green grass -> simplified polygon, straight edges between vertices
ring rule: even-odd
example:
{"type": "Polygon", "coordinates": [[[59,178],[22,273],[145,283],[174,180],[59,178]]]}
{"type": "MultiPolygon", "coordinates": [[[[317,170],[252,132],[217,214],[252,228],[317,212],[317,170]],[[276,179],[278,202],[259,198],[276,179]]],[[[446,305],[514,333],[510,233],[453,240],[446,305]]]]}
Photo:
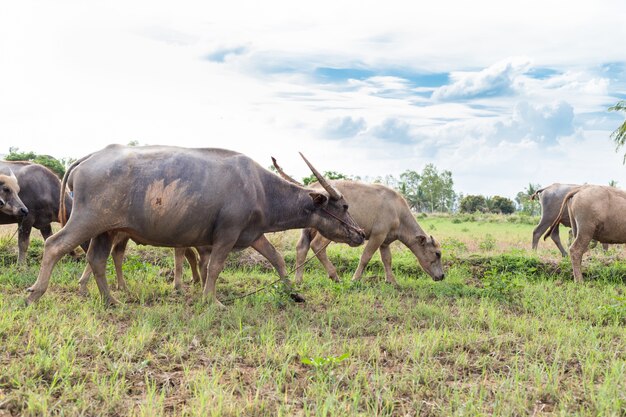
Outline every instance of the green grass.
{"type": "MultiPolygon", "coordinates": [[[[343,277],[342,283],[330,282],[316,260],[309,265],[300,292],[308,302],[295,305],[273,288],[236,302],[224,310],[200,303],[200,290],[188,283],[184,296],[172,290],[172,250],[133,246],[124,267],[131,293],[115,293],[124,305],[114,309],[103,308],[94,282],[87,298],[78,296],[76,281],[84,265],[66,258],[56,266],[49,292],[34,306],[24,307],[24,290],[37,276],[41,245],[31,254],[29,267],[16,267],[12,245],[0,243],[0,325],[0,415],[220,416],[227,415],[310,416],[503,415],[626,415],[626,263],[620,262],[620,248],[606,254],[594,249],[584,264],[586,283],[576,285],[571,278],[571,267],[546,242],[537,255],[527,250],[533,225],[504,222],[455,222],[449,218],[420,218],[421,226],[443,242],[447,280],[434,283],[418,266],[413,256],[399,245],[393,247],[394,269],[400,286],[387,285],[377,256],[359,284],[348,281],[362,249],[333,244],[328,251],[343,277]],[[483,251],[477,248],[491,234],[495,247],[483,251]]],[[[269,267],[248,252],[234,254],[217,284],[221,300],[241,295],[275,279],[269,267]]],[[[269,236],[292,263],[297,232],[269,236]]]]}

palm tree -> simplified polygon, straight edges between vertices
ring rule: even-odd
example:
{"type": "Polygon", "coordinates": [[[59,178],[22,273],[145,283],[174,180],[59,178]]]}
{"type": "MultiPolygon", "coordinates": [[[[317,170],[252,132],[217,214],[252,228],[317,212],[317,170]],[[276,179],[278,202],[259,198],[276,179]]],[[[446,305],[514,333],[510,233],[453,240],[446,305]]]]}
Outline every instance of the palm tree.
{"type": "MultiPolygon", "coordinates": [[[[626,144],[626,121],[625,121],[614,131],[613,131],[610,137],[613,139],[616,145],[616,151],[621,147],[626,144]]],[[[622,111],[626,112],[626,101],[623,100],[612,106],[607,109],[610,111],[622,111]]],[[[626,163],[626,155],[625,153],[623,163],[626,163]]]]}

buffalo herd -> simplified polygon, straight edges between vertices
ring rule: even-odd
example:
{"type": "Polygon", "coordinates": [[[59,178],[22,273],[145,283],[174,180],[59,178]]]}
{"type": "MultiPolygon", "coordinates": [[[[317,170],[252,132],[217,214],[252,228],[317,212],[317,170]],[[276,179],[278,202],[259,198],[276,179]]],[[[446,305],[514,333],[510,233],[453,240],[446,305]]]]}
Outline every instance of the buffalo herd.
{"type": "MultiPolygon", "coordinates": [[[[127,242],[175,248],[175,288],[180,291],[183,259],[188,258],[195,280],[203,284],[203,298],[222,306],[216,295],[216,282],[230,251],[251,247],[265,257],[277,271],[285,291],[296,301],[305,300],[293,290],[283,257],[265,237],[264,233],[295,229],[303,229],[297,247],[297,265],[302,265],[311,247],[332,280],[340,280],[324,249],[332,241],[357,246],[367,241],[352,279],[358,281],[375,251],[380,251],[387,281],[396,283],[391,266],[390,243],[399,241],[410,249],[425,272],[437,281],[444,279],[439,243],[421,228],[403,197],[396,191],[381,185],[342,180],[328,180],[301,154],[317,181],[306,187],[286,175],[272,157],[278,176],[242,154],[225,149],[111,145],[78,160],[70,166],[61,181],[52,171],[36,163],[0,161],[0,224],[18,223],[18,264],[25,261],[32,227],[39,229],[45,242],[38,279],[29,289],[28,303],[35,302],[46,292],[54,266],[62,257],[81,245],[86,252],[88,264],[80,280],[80,291],[85,293],[88,280],[92,273],[104,302],[112,306],[118,303],[111,293],[105,275],[107,258],[112,254],[115,266],[118,289],[126,289],[121,266],[127,242]],[[53,236],[51,224],[59,220],[63,227],[53,236]]],[[[542,207],[542,219],[533,232],[532,248],[536,250],[540,235],[550,236],[563,255],[567,255],[559,237],[559,224],[572,227],[574,239],[570,249],[575,281],[582,281],[581,258],[592,239],[605,244],[626,242],[626,227],[618,218],[626,209],[626,192],[612,187],[589,185],[553,184],[536,192],[542,207]]],[[[296,282],[302,281],[302,268],[296,268],[296,282]]]]}

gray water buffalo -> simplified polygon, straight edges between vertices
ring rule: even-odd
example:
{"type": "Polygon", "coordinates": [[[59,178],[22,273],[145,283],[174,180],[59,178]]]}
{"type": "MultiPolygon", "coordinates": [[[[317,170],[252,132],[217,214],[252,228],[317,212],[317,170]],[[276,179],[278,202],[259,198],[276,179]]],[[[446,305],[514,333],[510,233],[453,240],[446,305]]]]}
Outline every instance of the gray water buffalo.
{"type": "Polygon", "coordinates": [[[544,236],[544,241],[559,224],[562,218],[567,214],[572,224],[574,240],[570,248],[570,252],[574,278],[578,282],[582,282],[581,262],[582,256],[587,249],[592,239],[608,244],[626,243],[626,224],[623,220],[623,216],[626,211],[626,192],[615,187],[594,185],[584,185],[574,189],[566,194],[557,217],[544,236]]]}
{"type": "Polygon", "coordinates": [[[158,246],[183,247],[213,246],[203,296],[220,305],[216,295],[215,284],[230,251],[254,245],[279,271],[285,287],[289,287],[284,260],[271,244],[260,240],[264,233],[295,228],[314,227],[331,239],[357,246],[364,242],[364,234],[348,213],[348,202],[304,159],[325,189],[320,191],[294,185],[273,174],[243,154],[223,149],[194,149],[164,146],[129,147],[118,145],[111,146],[82,158],[71,165],[63,179],[62,190],[66,185],[69,175],[73,175],[74,208],[64,228],[46,241],[38,279],[29,289],[28,303],[34,302],[46,292],[53,268],[62,255],[73,249],[81,242],[91,240],[87,256],[105,304],[116,304],[117,300],[110,294],[105,275],[106,263],[112,244],[112,233],[125,232],[137,243],[158,246]]]}
{"type": "Polygon", "coordinates": [[[8,216],[21,219],[28,215],[28,209],[19,197],[20,188],[17,177],[11,170],[8,175],[0,174],[0,216],[8,216]]]}
{"type": "MultiPolygon", "coordinates": [[[[540,222],[533,231],[532,249],[536,250],[541,236],[554,222],[559,215],[562,204],[566,195],[571,191],[581,186],[577,184],[566,184],[555,183],[538,190],[531,196],[531,200],[538,198],[542,208],[542,216],[540,222]]],[[[560,251],[563,257],[567,257],[567,252],[562,245],[559,234],[559,228],[557,224],[557,227],[552,228],[550,236],[560,251]]],[[[570,219],[566,210],[560,218],[560,223],[566,227],[571,227],[570,219]]],[[[608,244],[602,244],[605,250],[608,248],[608,244]]]]}
{"type": "MultiPolygon", "coordinates": [[[[436,281],[444,279],[444,274],[441,262],[441,247],[434,238],[426,234],[417,222],[404,198],[397,192],[385,186],[376,184],[366,184],[354,181],[335,180],[330,182],[350,203],[350,212],[356,222],[364,231],[367,242],[360,259],[357,269],[351,279],[360,280],[364,270],[374,253],[379,249],[388,282],[396,283],[391,266],[392,257],[389,245],[397,239],[411,250],[424,270],[436,281]]],[[[335,281],[339,281],[336,269],[326,255],[326,246],[332,238],[328,239],[313,228],[308,228],[303,230],[297,246],[297,265],[303,265],[308,251],[311,247],[331,278],[335,281]]],[[[274,168],[287,180],[298,183],[282,171],[273,157],[274,168]]],[[[296,281],[301,283],[303,274],[302,268],[296,268],[296,281]]],[[[316,183],[310,187],[320,190],[323,185],[316,183]]]]}
{"type": "MultiPolygon", "coordinates": [[[[51,222],[58,222],[59,208],[59,198],[61,186],[61,181],[51,170],[39,164],[27,162],[0,161],[0,173],[14,172],[20,187],[20,198],[28,209],[28,214],[23,216],[0,213],[0,224],[9,224],[18,223],[18,263],[24,263],[30,240],[30,235],[33,227],[39,230],[44,240],[52,234],[51,222]]],[[[70,197],[66,196],[66,208],[71,212],[72,202],[70,197]]]]}
{"type": "MultiPolygon", "coordinates": [[[[531,196],[531,200],[538,198],[542,208],[542,216],[540,222],[533,231],[532,249],[536,251],[540,237],[548,230],[558,216],[564,199],[567,194],[574,189],[580,186],[576,184],[566,184],[554,183],[537,191],[531,196]]],[[[557,227],[553,228],[550,236],[560,251],[563,257],[567,257],[567,252],[562,245],[559,234],[559,228],[557,224],[557,227]]],[[[569,217],[565,212],[563,216],[560,220],[560,223],[567,227],[571,227],[569,217]]]]}

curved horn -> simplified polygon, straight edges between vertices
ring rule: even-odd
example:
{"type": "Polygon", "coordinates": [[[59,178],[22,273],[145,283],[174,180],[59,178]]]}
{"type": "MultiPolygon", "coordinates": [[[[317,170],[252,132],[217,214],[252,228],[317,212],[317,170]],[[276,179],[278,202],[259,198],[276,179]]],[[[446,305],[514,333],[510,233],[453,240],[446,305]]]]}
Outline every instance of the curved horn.
{"type": "Polygon", "coordinates": [[[274,166],[281,177],[286,180],[294,184],[301,186],[303,186],[303,185],[285,173],[282,168],[278,165],[276,159],[272,156],[271,158],[274,166]]]}
{"type": "Polygon", "coordinates": [[[300,151],[299,153],[300,155],[306,163],[313,173],[322,187],[329,193],[330,197],[334,199],[334,200],[338,200],[342,198],[342,195],[320,174],[304,156],[300,151]]]}
{"type": "Polygon", "coordinates": [[[11,169],[9,169],[10,175],[8,176],[17,182],[17,178],[14,173],[11,169]]]}

